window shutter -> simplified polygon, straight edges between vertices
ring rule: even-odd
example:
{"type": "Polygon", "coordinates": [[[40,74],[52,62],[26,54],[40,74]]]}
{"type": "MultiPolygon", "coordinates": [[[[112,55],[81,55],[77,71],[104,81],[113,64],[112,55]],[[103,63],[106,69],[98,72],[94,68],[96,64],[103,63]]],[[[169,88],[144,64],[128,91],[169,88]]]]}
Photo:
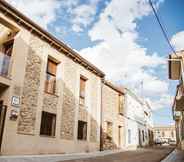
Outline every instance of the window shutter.
{"type": "Polygon", "coordinates": [[[57,65],[58,64],[52,61],[53,60],[48,59],[47,70],[47,72],[55,76],[56,76],[57,65]]]}

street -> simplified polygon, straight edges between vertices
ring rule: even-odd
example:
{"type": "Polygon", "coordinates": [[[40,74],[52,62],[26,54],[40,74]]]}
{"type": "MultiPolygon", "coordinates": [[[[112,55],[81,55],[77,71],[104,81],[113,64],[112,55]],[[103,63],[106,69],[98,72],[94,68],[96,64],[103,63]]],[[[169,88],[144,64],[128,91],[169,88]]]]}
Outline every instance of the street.
{"type": "Polygon", "coordinates": [[[157,147],[145,149],[139,149],[136,151],[129,151],[118,153],[116,154],[92,158],[76,160],[70,160],[65,162],[159,162],[165,158],[168,154],[172,152],[173,148],[174,147],[166,146],[160,146],[162,147],[157,147]]]}

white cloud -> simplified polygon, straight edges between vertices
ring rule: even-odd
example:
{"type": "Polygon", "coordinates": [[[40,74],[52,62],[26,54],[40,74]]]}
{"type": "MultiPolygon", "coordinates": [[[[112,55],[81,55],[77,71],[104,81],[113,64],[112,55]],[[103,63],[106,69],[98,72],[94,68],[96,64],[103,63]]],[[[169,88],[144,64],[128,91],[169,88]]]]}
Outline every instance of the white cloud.
{"type": "Polygon", "coordinates": [[[97,10],[97,5],[100,0],[91,0],[85,1],[88,3],[82,4],[81,4],[79,0],[30,0],[32,1],[24,0],[5,0],[25,14],[37,23],[46,29],[50,23],[53,23],[59,17],[62,21],[63,15],[64,17],[68,16],[68,21],[71,25],[72,30],[76,32],[81,32],[88,26],[93,22],[95,14],[96,14],[97,10]]]}
{"type": "Polygon", "coordinates": [[[172,36],[171,41],[174,46],[176,50],[183,50],[184,48],[184,42],[183,44],[184,40],[184,31],[181,31],[172,36]]]}
{"type": "Polygon", "coordinates": [[[139,20],[151,13],[151,10],[146,0],[131,0],[127,1],[117,0],[112,0],[107,6],[104,11],[100,14],[99,21],[97,21],[89,32],[89,35],[92,41],[101,41],[94,46],[86,48],[81,50],[82,55],[92,62],[104,71],[107,75],[107,77],[114,81],[119,81],[127,86],[140,92],[141,81],[143,85],[144,94],[149,97],[158,96],[164,95],[168,93],[168,83],[152,73],[149,72],[150,68],[153,72],[157,68],[162,67],[165,63],[165,59],[161,57],[155,53],[151,54],[147,52],[147,49],[142,47],[136,42],[139,37],[138,33],[136,30],[137,25],[135,20],[139,20]]]}
{"type": "Polygon", "coordinates": [[[99,1],[100,0],[90,0],[89,3],[85,4],[82,4],[77,6],[70,11],[71,17],[70,21],[71,21],[72,26],[72,30],[76,32],[82,32],[84,28],[85,28],[93,22],[95,14],[96,14],[97,9],[97,5],[99,1]]]}
{"type": "Polygon", "coordinates": [[[172,104],[172,102],[174,98],[173,96],[167,95],[163,95],[165,96],[160,96],[162,97],[158,100],[151,100],[148,98],[147,100],[150,105],[153,109],[153,111],[155,111],[164,108],[162,107],[169,108],[170,108],[172,104]]]}
{"type": "Polygon", "coordinates": [[[56,20],[56,14],[57,8],[58,10],[61,5],[61,4],[59,0],[24,0],[7,0],[8,2],[17,8],[22,12],[28,16],[42,26],[42,27],[47,28],[47,25],[52,22],[56,20]]]}

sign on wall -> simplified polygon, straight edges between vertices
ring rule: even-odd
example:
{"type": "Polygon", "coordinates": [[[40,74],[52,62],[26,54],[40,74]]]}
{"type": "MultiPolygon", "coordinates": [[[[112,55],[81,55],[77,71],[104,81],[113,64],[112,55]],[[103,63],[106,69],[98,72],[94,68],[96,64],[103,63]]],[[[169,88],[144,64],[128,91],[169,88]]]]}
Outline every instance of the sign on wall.
{"type": "Polygon", "coordinates": [[[19,107],[20,105],[20,97],[18,96],[12,96],[11,103],[11,105],[15,107],[19,107]]]}

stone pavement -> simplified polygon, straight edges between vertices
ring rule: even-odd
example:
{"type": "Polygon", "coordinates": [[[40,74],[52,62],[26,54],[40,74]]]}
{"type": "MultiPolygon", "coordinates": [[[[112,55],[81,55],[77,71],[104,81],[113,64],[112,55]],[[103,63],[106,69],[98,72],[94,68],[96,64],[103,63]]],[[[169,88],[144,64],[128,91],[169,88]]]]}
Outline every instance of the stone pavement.
{"type": "Polygon", "coordinates": [[[173,149],[173,147],[172,147],[166,146],[168,147],[156,147],[152,148],[140,149],[133,151],[106,151],[102,152],[86,153],[82,153],[66,155],[40,155],[22,156],[0,156],[0,162],[61,162],[59,161],[66,162],[159,162],[167,156],[173,149]]]}
{"type": "Polygon", "coordinates": [[[175,150],[166,158],[161,162],[184,162],[184,151],[182,151],[175,149],[177,150],[175,150]]]}

